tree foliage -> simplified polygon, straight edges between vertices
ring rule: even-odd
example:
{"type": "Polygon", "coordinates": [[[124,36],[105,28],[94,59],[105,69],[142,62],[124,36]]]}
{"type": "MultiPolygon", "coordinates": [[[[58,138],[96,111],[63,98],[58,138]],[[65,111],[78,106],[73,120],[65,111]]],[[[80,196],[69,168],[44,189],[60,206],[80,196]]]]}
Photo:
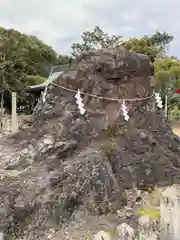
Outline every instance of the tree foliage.
{"type": "Polygon", "coordinates": [[[122,41],[121,42],[122,38],[121,36],[117,36],[115,35],[109,36],[107,32],[106,34],[100,27],[96,26],[95,27],[93,31],[89,31],[83,32],[82,36],[82,42],[80,43],[73,43],[72,46],[73,53],[72,51],[73,56],[79,55],[81,52],[86,51],[90,51],[88,50],[93,49],[106,48],[112,46],[112,47],[116,47],[120,45],[122,41]]]}
{"type": "Polygon", "coordinates": [[[166,94],[168,97],[168,103],[169,107],[176,105],[180,107],[180,100],[179,95],[175,93],[176,88],[180,88],[180,62],[177,58],[173,57],[167,57],[167,56],[162,59],[158,59],[154,62],[156,78],[157,80],[157,87],[160,91],[162,98],[164,99],[166,94]]]}
{"type": "Polygon", "coordinates": [[[122,41],[122,36],[118,35],[113,35],[111,36],[104,32],[100,27],[96,26],[93,30],[94,31],[89,31],[83,32],[82,37],[82,41],[79,43],[73,43],[72,47],[73,53],[73,55],[77,55],[81,53],[83,51],[88,51],[91,49],[103,48],[112,47],[116,48],[117,47],[122,47],[128,50],[129,50],[148,55],[153,62],[155,58],[156,58],[164,55],[166,48],[167,45],[173,40],[173,36],[172,36],[165,32],[163,33],[157,32],[151,36],[145,36],[141,38],[132,38],[127,41],[122,41]]]}
{"type": "Polygon", "coordinates": [[[62,65],[70,64],[72,60],[70,56],[68,56],[58,55],[57,57],[56,64],[57,66],[62,65]]]}
{"type": "Polygon", "coordinates": [[[167,45],[173,40],[173,37],[164,32],[164,33],[157,32],[151,36],[145,36],[141,38],[132,38],[127,41],[123,42],[122,46],[126,49],[129,50],[144,54],[149,56],[151,61],[154,62],[155,59],[158,58],[162,58],[164,55],[165,54],[167,45]]]}
{"type": "Polygon", "coordinates": [[[167,57],[167,56],[162,59],[157,59],[154,63],[156,76],[158,80],[158,85],[159,83],[160,88],[165,88],[167,84],[172,82],[172,79],[176,80],[174,81],[176,86],[174,87],[178,87],[180,82],[180,62],[177,58],[173,57],[167,57]]]}
{"type": "Polygon", "coordinates": [[[13,29],[7,29],[0,27],[0,89],[7,89],[18,93],[18,100],[24,97],[24,88],[28,85],[34,84],[35,82],[39,83],[45,81],[38,76],[46,77],[49,75],[50,69],[53,65],[64,64],[69,63],[69,58],[66,56],[61,56],[56,53],[52,48],[44,43],[35,36],[29,36],[21,33],[13,29]]]}
{"type": "Polygon", "coordinates": [[[27,80],[26,75],[33,75],[40,74],[42,68],[46,69],[50,64],[54,64],[57,58],[56,54],[53,49],[42,42],[37,38],[33,36],[27,36],[13,29],[8,29],[0,28],[0,58],[1,84],[1,88],[7,88],[14,91],[22,90],[25,85],[28,84],[26,80],[27,80]]]}

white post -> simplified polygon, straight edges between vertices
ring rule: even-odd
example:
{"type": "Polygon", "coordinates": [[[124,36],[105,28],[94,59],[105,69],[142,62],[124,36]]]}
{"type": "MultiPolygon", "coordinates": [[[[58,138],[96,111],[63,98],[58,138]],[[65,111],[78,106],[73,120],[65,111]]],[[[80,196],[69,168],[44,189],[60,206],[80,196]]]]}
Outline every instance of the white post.
{"type": "Polygon", "coordinates": [[[169,187],[162,193],[161,200],[160,208],[161,224],[161,232],[160,239],[165,240],[172,240],[170,239],[176,240],[180,240],[180,190],[175,186],[171,186],[173,187],[169,187]]]}
{"type": "Polygon", "coordinates": [[[14,133],[18,131],[17,116],[17,109],[16,96],[16,92],[12,92],[12,96],[11,94],[12,100],[12,112],[11,121],[12,129],[12,133],[14,133]]]}
{"type": "Polygon", "coordinates": [[[167,102],[168,99],[166,94],[165,96],[165,116],[167,119],[168,115],[168,100],[167,102]]]}
{"type": "Polygon", "coordinates": [[[4,240],[4,235],[1,231],[0,234],[0,240],[4,240]]]}

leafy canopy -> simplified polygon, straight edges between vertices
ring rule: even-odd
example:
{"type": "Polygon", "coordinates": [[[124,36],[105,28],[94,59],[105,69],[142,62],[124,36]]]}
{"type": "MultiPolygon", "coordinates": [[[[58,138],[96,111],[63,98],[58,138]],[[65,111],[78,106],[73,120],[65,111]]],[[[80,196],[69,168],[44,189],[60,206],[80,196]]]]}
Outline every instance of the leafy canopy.
{"type": "Polygon", "coordinates": [[[80,53],[84,51],[88,51],[91,49],[97,49],[106,48],[110,46],[115,47],[120,45],[121,43],[121,36],[117,36],[113,35],[114,36],[109,36],[108,33],[104,33],[104,32],[100,27],[96,26],[95,26],[94,30],[90,32],[90,31],[83,32],[82,36],[82,42],[80,43],[73,43],[72,46],[73,53],[72,51],[73,56],[79,55],[80,53]]]}
{"type": "Polygon", "coordinates": [[[72,52],[73,56],[78,55],[83,51],[88,51],[91,49],[98,49],[110,47],[122,47],[128,50],[134,51],[140,53],[148,55],[153,62],[155,60],[154,59],[158,57],[162,57],[164,55],[166,48],[167,45],[173,40],[173,36],[172,36],[165,32],[163,33],[157,32],[151,36],[145,36],[141,38],[132,38],[127,41],[122,41],[122,36],[118,35],[114,35],[110,36],[109,34],[104,32],[100,27],[96,26],[92,31],[87,31],[82,33],[82,39],[81,43],[73,43],[72,46],[72,52]]]}
{"type": "MultiPolygon", "coordinates": [[[[46,77],[49,75],[50,69],[53,65],[65,64],[69,63],[69,57],[65,56],[58,55],[52,48],[44,43],[35,36],[29,36],[21,33],[13,29],[7,29],[0,27],[0,89],[7,89],[18,93],[18,101],[20,101],[20,97],[22,100],[25,96],[24,90],[27,85],[38,84],[46,79],[40,77],[46,77]]],[[[5,100],[9,105],[10,100],[9,97],[5,96],[5,100]]]]}
{"type": "Polygon", "coordinates": [[[66,56],[60,56],[49,46],[44,43],[35,36],[28,36],[17,31],[13,29],[6,29],[1,27],[0,30],[0,82],[1,88],[4,87],[8,88],[11,90],[22,90],[24,85],[28,84],[26,76],[29,75],[38,75],[46,77],[48,76],[50,68],[54,65],[61,64],[65,64],[69,62],[69,58],[66,56]]]}

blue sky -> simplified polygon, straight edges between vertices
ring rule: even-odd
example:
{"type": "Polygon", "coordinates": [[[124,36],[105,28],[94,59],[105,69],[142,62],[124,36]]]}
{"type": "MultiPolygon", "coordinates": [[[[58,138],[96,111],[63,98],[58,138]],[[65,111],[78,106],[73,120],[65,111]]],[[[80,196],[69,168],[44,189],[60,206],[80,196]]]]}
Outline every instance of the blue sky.
{"type": "Polygon", "coordinates": [[[156,30],[161,31],[165,31],[174,36],[175,39],[169,48],[169,54],[171,55],[180,56],[180,29],[179,18],[180,0],[110,0],[60,0],[32,0],[28,1],[22,0],[0,0],[0,25],[7,28],[14,28],[27,34],[36,35],[46,43],[50,45],[61,54],[65,54],[70,53],[72,43],[80,40],[81,33],[86,30],[92,30],[96,24],[97,25],[110,34],[117,34],[128,38],[136,35],[137,37],[154,33],[156,30]]]}

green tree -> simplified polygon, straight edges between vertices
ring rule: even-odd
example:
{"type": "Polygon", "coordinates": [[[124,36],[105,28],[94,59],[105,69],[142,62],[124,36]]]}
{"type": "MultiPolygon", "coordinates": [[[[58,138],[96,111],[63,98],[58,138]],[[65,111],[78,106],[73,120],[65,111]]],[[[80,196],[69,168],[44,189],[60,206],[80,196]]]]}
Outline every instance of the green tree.
{"type": "Polygon", "coordinates": [[[166,51],[166,49],[169,43],[173,40],[173,36],[172,36],[165,32],[163,33],[157,32],[151,36],[145,36],[141,38],[132,38],[127,41],[123,42],[122,45],[125,49],[130,50],[135,52],[144,54],[149,56],[151,61],[154,62],[155,58],[160,58],[164,56],[166,51]]]}
{"type": "Polygon", "coordinates": [[[21,91],[25,84],[29,84],[26,81],[26,75],[34,75],[39,74],[43,66],[45,68],[50,66],[52,64],[56,64],[57,56],[53,49],[42,42],[37,38],[33,36],[27,36],[13,29],[8,29],[0,28],[0,50],[1,56],[0,60],[1,80],[1,88],[4,87],[14,91],[19,90],[21,91]],[[4,83],[3,80],[2,76],[4,76],[4,83]]]}
{"type": "Polygon", "coordinates": [[[72,46],[72,51],[73,56],[79,55],[80,53],[84,51],[88,51],[91,49],[98,49],[110,47],[110,46],[115,47],[120,46],[121,42],[122,44],[121,38],[123,37],[114,35],[113,36],[109,36],[107,32],[106,34],[100,27],[96,26],[95,27],[93,30],[94,31],[89,31],[83,32],[82,37],[81,35],[82,41],[81,43],[73,43],[72,46]]]}
{"type": "Polygon", "coordinates": [[[175,87],[178,87],[180,82],[180,62],[177,58],[173,57],[167,57],[167,56],[162,59],[159,59],[155,60],[154,64],[156,77],[158,81],[157,80],[158,86],[161,88],[165,88],[170,82],[171,84],[171,79],[175,79],[175,87]]]}
{"type": "Polygon", "coordinates": [[[155,60],[154,64],[155,68],[155,74],[157,81],[157,83],[156,88],[159,89],[162,98],[165,99],[165,95],[169,96],[168,97],[168,104],[169,108],[171,108],[175,106],[180,107],[180,99],[179,95],[176,94],[175,91],[178,88],[180,88],[180,61],[175,57],[164,57],[163,59],[159,59],[155,60]]]}
{"type": "Polygon", "coordinates": [[[163,33],[157,32],[151,36],[145,36],[141,38],[132,38],[126,41],[122,41],[122,36],[117,35],[113,35],[111,36],[104,32],[100,27],[96,26],[93,30],[94,31],[89,31],[83,32],[82,37],[81,35],[82,41],[79,43],[73,43],[72,46],[72,51],[73,56],[78,55],[82,52],[84,51],[88,51],[91,49],[98,49],[110,47],[122,47],[128,50],[129,50],[148,55],[153,62],[156,57],[162,57],[165,53],[167,45],[173,40],[173,36],[172,36],[165,32],[163,33]]]}
{"type": "Polygon", "coordinates": [[[65,56],[59,55],[57,56],[56,65],[60,66],[58,65],[66,65],[67,63],[67,65],[71,63],[72,60],[70,56],[65,56]]]}
{"type": "Polygon", "coordinates": [[[27,85],[31,85],[30,78],[32,81],[32,78],[27,77],[28,75],[33,76],[38,75],[44,77],[48,77],[51,67],[54,65],[68,63],[68,57],[59,55],[49,46],[44,43],[35,36],[29,36],[21,33],[13,29],[7,29],[0,27],[0,89],[8,89],[11,91],[16,91],[18,94],[18,101],[20,100],[19,98],[24,98],[24,89],[27,85]]]}

